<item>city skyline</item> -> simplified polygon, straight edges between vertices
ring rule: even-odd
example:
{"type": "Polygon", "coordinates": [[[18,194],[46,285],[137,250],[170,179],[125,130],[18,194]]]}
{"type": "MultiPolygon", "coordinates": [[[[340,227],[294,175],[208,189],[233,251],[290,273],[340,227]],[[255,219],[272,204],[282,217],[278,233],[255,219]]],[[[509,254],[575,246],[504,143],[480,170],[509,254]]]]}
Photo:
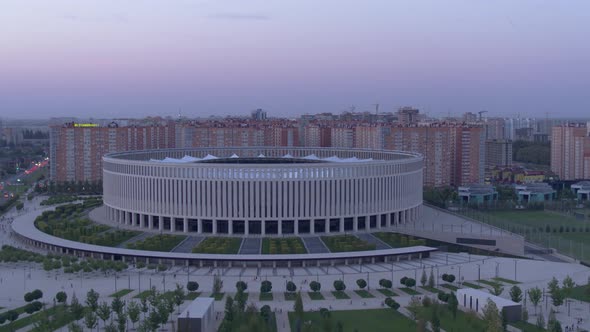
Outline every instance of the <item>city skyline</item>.
{"type": "Polygon", "coordinates": [[[173,6],[150,2],[138,4],[109,1],[80,4],[69,1],[21,3],[9,0],[0,14],[0,37],[3,41],[1,113],[4,118],[44,118],[64,116],[91,117],[138,117],[146,115],[176,116],[179,111],[190,118],[214,115],[247,114],[251,109],[264,108],[274,116],[297,116],[305,113],[342,112],[355,105],[357,111],[372,111],[378,102],[382,111],[394,111],[401,106],[412,105],[429,115],[439,117],[486,110],[495,116],[508,117],[583,117],[590,105],[583,91],[589,84],[590,52],[584,37],[588,24],[582,14],[589,5],[580,1],[563,5],[525,1],[520,3],[471,1],[400,3],[372,1],[362,7],[340,2],[332,2],[318,7],[309,2],[286,1],[276,4],[260,1],[194,2],[176,1],[173,6]]]}

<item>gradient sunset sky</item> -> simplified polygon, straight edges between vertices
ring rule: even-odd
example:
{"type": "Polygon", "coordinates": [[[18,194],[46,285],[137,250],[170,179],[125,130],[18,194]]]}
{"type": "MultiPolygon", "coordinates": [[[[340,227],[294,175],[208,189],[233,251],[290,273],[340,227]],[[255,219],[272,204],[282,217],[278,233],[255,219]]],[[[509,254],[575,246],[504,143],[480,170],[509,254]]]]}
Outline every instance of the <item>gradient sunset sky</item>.
{"type": "Polygon", "coordinates": [[[180,108],[186,116],[243,115],[256,108],[265,108],[272,116],[286,116],[320,112],[340,113],[355,104],[358,111],[374,109],[372,104],[379,103],[384,112],[411,104],[434,116],[488,110],[490,116],[520,116],[590,117],[590,1],[468,0],[397,1],[297,0],[219,0],[215,1],[161,0],[69,0],[3,0],[0,9],[0,117],[23,118],[66,116],[105,117],[176,115],[180,108]]]}

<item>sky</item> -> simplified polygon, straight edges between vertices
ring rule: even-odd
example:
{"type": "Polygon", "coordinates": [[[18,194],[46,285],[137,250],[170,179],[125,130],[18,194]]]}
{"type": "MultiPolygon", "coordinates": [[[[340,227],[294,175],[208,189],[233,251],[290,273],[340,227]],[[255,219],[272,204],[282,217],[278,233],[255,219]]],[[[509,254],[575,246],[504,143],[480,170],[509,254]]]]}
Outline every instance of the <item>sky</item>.
{"type": "Polygon", "coordinates": [[[0,118],[42,118],[65,116],[90,117],[132,117],[178,115],[197,117],[216,115],[245,115],[255,108],[263,108],[272,116],[296,116],[301,114],[325,112],[340,113],[355,107],[356,111],[373,111],[378,102],[381,111],[393,111],[402,106],[413,106],[432,116],[442,116],[487,110],[489,116],[554,117],[590,117],[590,1],[496,0],[414,0],[410,1],[378,0],[351,1],[347,0],[217,0],[213,1],[185,0],[3,0],[0,6],[0,118]]]}

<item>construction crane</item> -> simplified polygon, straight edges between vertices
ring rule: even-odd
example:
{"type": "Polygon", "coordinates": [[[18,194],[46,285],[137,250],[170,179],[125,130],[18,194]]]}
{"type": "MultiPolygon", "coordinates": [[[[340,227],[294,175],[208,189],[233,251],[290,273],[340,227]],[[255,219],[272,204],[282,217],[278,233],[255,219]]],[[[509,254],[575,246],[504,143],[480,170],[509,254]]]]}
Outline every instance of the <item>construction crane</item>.
{"type": "Polygon", "coordinates": [[[487,113],[489,111],[480,111],[478,112],[479,116],[479,121],[482,121],[482,117],[483,119],[482,115],[483,113],[487,113]]]}

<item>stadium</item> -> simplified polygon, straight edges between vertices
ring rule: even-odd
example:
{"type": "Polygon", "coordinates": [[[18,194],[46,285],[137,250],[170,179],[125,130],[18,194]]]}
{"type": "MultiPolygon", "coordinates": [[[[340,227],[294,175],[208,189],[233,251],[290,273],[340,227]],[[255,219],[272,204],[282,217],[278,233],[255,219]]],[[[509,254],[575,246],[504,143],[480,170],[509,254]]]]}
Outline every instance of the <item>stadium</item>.
{"type": "Polygon", "coordinates": [[[412,221],[419,217],[422,205],[422,180],[423,158],[418,154],[394,151],[332,148],[241,147],[237,148],[204,148],[149,150],[106,154],[103,158],[103,179],[105,215],[108,220],[140,229],[158,230],[162,233],[180,232],[185,233],[242,236],[275,236],[319,234],[326,235],[373,231],[412,221]]]}

